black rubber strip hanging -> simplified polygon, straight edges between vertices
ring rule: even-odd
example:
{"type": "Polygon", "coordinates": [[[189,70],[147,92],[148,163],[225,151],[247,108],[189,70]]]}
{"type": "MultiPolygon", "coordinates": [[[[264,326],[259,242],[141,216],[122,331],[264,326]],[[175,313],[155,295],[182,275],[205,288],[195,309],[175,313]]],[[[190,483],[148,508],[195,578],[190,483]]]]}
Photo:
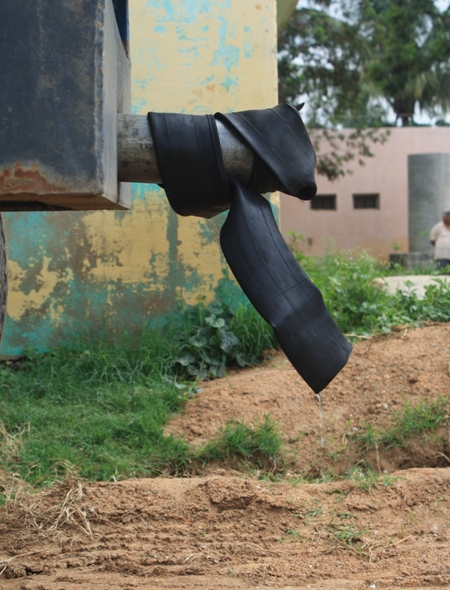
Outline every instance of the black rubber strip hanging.
{"type": "Polygon", "coordinates": [[[234,275],[254,307],[273,328],[281,348],[298,372],[315,393],[322,391],[347,362],[352,348],[334,322],[325,306],[321,293],[301,268],[290,251],[279,231],[269,203],[260,193],[279,190],[301,199],[311,199],[317,191],[314,178],[315,154],[299,112],[289,105],[282,104],[270,109],[242,111],[236,113],[199,116],[179,114],[148,113],[162,184],[171,206],[179,215],[192,215],[209,218],[229,208],[228,216],[222,228],[220,239],[223,252],[234,275]],[[215,118],[236,132],[254,151],[254,164],[248,186],[244,186],[225,174],[215,118]]]}

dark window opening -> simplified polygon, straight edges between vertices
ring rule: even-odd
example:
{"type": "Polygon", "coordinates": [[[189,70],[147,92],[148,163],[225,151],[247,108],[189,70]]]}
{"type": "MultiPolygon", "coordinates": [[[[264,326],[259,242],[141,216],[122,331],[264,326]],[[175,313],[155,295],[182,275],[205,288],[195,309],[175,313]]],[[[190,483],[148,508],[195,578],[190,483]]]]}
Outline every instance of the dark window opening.
{"type": "Polygon", "coordinates": [[[336,194],[331,194],[329,195],[317,195],[310,201],[310,205],[311,209],[316,210],[336,210],[336,194]]]}
{"type": "Polygon", "coordinates": [[[379,194],[353,194],[353,205],[354,209],[379,209],[379,194]]]}

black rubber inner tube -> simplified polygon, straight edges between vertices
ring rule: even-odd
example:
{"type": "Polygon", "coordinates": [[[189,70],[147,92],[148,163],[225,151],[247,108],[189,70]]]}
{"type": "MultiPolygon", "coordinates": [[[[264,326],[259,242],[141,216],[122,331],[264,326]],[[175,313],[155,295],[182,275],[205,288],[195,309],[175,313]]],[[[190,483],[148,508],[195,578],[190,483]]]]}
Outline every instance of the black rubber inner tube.
{"type": "Polygon", "coordinates": [[[278,228],[269,202],[259,193],[279,190],[302,199],[311,199],[317,191],[314,176],[315,154],[301,117],[295,108],[288,105],[278,105],[272,109],[245,111],[238,113],[197,116],[180,114],[148,113],[162,184],[172,208],[180,215],[193,215],[209,218],[226,209],[231,209],[220,233],[221,246],[229,266],[241,287],[257,310],[272,327],[282,349],[294,367],[316,394],[322,391],[345,365],[352,349],[327,311],[321,293],[301,268],[287,246],[278,228]],[[254,167],[247,187],[225,174],[215,118],[232,128],[255,151],[254,167]]]}
{"type": "Polygon", "coordinates": [[[280,346],[296,370],[316,393],[321,392],[345,365],[352,348],[336,325],[326,308],[321,293],[301,268],[286,244],[277,226],[270,204],[263,196],[243,187],[236,182],[232,182],[234,198],[229,214],[222,228],[220,237],[222,249],[233,274],[256,309],[273,328],[280,346]]]}

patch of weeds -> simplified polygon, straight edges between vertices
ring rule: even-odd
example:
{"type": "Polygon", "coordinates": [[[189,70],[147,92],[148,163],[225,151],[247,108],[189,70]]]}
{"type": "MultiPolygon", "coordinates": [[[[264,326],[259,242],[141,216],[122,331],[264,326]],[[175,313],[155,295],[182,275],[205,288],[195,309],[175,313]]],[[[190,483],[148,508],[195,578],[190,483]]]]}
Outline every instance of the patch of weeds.
{"type": "Polygon", "coordinates": [[[306,431],[302,431],[300,432],[295,436],[291,438],[286,441],[290,444],[293,444],[297,442],[301,439],[309,434],[309,432],[307,429],[306,431]]]}
{"type": "Polygon", "coordinates": [[[349,492],[342,489],[334,489],[332,490],[328,491],[325,493],[331,494],[335,496],[335,502],[340,502],[344,500],[347,496],[349,492]]]}
{"type": "Polygon", "coordinates": [[[363,541],[363,536],[368,534],[369,530],[367,527],[360,529],[354,524],[349,524],[345,525],[328,526],[328,533],[332,539],[339,543],[343,543],[348,546],[353,547],[360,548],[363,541]]]}
{"type": "Polygon", "coordinates": [[[303,472],[299,473],[299,474],[289,472],[281,477],[280,475],[279,481],[283,481],[292,485],[298,485],[310,483],[312,479],[303,472]]]}
{"type": "Polygon", "coordinates": [[[398,477],[387,474],[380,474],[370,469],[364,469],[358,466],[348,472],[348,478],[352,481],[357,484],[358,488],[364,491],[369,491],[374,487],[378,487],[381,485],[384,487],[388,487],[394,484],[398,479],[398,477]]]}
{"type": "Polygon", "coordinates": [[[4,424],[0,420],[0,506],[13,504],[23,493],[29,491],[29,485],[16,473],[10,467],[15,464],[24,444],[24,437],[28,432],[28,425],[24,425],[16,429],[14,433],[8,432],[4,424]]]}
{"type": "Polygon", "coordinates": [[[418,325],[426,321],[450,322],[450,285],[438,278],[438,272],[431,268],[429,274],[436,275],[436,283],[425,288],[425,297],[420,300],[412,287],[408,292],[398,291],[392,295],[375,283],[374,279],[396,274],[423,274],[425,269],[421,268],[407,270],[401,267],[392,267],[374,258],[363,251],[336,252],[331,250],[321,258],[308,257],[302,251],[301,235],[292,234],[291,248],[299,263],[322,292],[326,304],[331,314],[343,332],[351,338],[367,337],[375,333],[389,333],[394,325],[418,325]]]}
{"type": "Polygon", "coordinates": [[[382,473],[379,478],[379,483],[384,487],[389,487],[393,485],[398,481],[399,477],[397,476],[390,475],[389,473],[382,473]]]}
{"type": "Polygon", "coordinates": [[[226,425],[219,437],[214,441],[210,442],[197,452],[196,460],[203,464],[216,460],[245,460],[250,466],[260,469],[274,471],[282,469],[282,450],[283,442],[279,434],[277,425],[267,414],[262,422],[258,422],[252,427],[242,422],[230,421],[226,425]]]}
{"type": "Polygon", "coordinates": [[[30,423],[23,424],[15,428],[15,433],[8,432],[3,422],[0,419],[0,464],[4,467],[12,464],[16,461],[22,450],[24,445],[24,437],[30,433],[30,423]]]}
{"type": "Polygon", "coordinates": [[[329,469],[326,470],[321,472],[320,476],[313,479],[312,481],[315,483],[329,483],[334,481],[339,477],[329,469]]]}
{"type": "Polygon", "coordinates": [[[333,450],[328,451],[323,454],[328,457],[335,463],[339,462],[338,461],[347,450],[346,446],[341,445],[333,450]]]}
{"type": "Polygon", "coordinates": [[[312,508],[306,512],[306,517],[313,518],[317,517],[323,514],[323,510],[321,508],[315,507],[316,508],[312,508]]]}
{"type": "Polygon", "coordinates": [[[319,517],[323,514],[323,511],[321,507],[316,506],[307,510],[303,518],[303,523],[305,526],[309,525],[311,521],[319,517]]]}
{"type": "Polygon", "coordinates": [[[449,400],[439,396],[435,401],[424,400],[415,405],[411,405],[406,401],[402,410],[394,414],[392,427],[385,432],[381,438],[381,442],[386,448],[397,445],[402,445],[406,438],[412,436],[435,430],[440,426],[447,423],[449,417],[448,412],[450,404],[449,400]]]}
{"type": "Polygon", "coordinates": [[[350,512],[338,512],[334,511],[334,509],[331,509],[331,515],[330,519],[329,526],[335,528],[339,525],[340,526],[344,526],[341,521],[347,521],[351,519],[356,519],[357,517],[353,514],[350,512]]]}
{"type": "Polygon", "coordinates": [[[406,522],[409,525],[415,524],[420,521],[419,520],[411,511],[407,513],[406,522]]]}
{"type": "Polygon", "coordinates": [[[386,449],[396,446],[405,446],[409,437],[415,436],[434,431],[441,426],[449,423],[449,414],[450,400],[439,396],[435,401],[424,400],[414,405],[405,400],[403,408],[396,412],[391,419],[388,428],[377,428],[369,423],[366,423],[363,430],[351,437],[363,451],[367,451],[379,447],[386,449]]]}
{"type": "Polygon", "coordinates": [[[364,491],[367,491],[377,486],[379,479],[378,474],[371,470],[365,470],[359,467],[356,467],[349,472],[348,476],[350,480],[357,484],[358,488],[364,491]]]}
{"type": "Polygon", "coordinates": [[[283,531],[286,536],[280,539],[281,542],[289,541],[292,542],[298,542],[302,540],[302,536],[299,530],[297,529],[288,528],[283,531]]]}

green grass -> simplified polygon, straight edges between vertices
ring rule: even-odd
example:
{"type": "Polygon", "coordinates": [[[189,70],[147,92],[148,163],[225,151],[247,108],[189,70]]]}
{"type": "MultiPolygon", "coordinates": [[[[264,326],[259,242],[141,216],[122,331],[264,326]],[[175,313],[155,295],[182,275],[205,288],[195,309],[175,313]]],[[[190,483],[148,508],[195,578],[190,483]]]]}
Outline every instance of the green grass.
{"type": "Polygon", "coordinates": [[[396,446],[406,446],[409,437],[417,436],[434,431],[441,426],[449,423],[449,414],[450,402],[447,398],[439,397],[434,400],[423,400],[416,404],[411,404],[407,401],[404,402],[403,408],[396,412],[393,416],[388,427],[384,428],[376,428],[369,423],[366,423],[363,429],[352,437],[359,447],[365,451],[373,449],[377,447],[386,449],[396,446]]]}
{"type": "Polygon", "coordinates": [[[398,477],[390,475],[386,473],[380,474],[370,469],[364,469],[360,467],[355,467],[349,471],[347,477],[350,480],[357,484],[358,488],[364,491],[368,491],[375,487],[383,486],[384,487],[388,487],[394,484],[398,479],[398,477]]]}
{"type": "MultiPolygon", "coordinates": [[[[0,461],[8,473],[16,473],[30,483],[36,484],[59,477],[69,466],[75,466],[80,476],[94,480],[108,480],[139,476],[150,476],[162,473],[181,474],[190,470],[194,462],[204,463],[214,459],[212,447],[199,456],[184,440],[164,434],[164,428],[170,417],[182,410],[187,399],[197,392],[196,380],[224,374],[227,366],[242,366],[258,362],[264,349],[275,347],[273,333],[249,304],[230,301],[180,309],[143,330],[139,337],[123,336],[118,340],[108,339],[97,342],[74,342],[70,348],[62,347],[43,355],[30,348],[20,362],[0,365],[0,461]]],[[[268,462],[272,461],[275,452],[268,441],[275,438],[274,425],[267,420],[254,428],[240,424],[227,426],[223,435],[217,443],[215,452],[250,460],[253,452],[260,457],[269,451],[268,462]]]]}
{"type": "Polygon", "coordinates": [[[52,477],[59,464],[67,462],[77,466],[82,476],[91,479],[108,479],[158,473],[167,464],[179,463],[182,470],[184,457],[189,453],[187,443],[163,435],[163,428],[171,415],[182,407],[184,396],[180,390],[161,379],[148,379],[147,383],[92,383],[79,377],[71,380],[69,375],[47,376],[41,366],[37,377],[32,370],[28,375],[12,375],[3,382],[0,411],[5,430],[10,433],[16,432],[25,424],[29,424],[29,429],[22,436],[22,448],[19,454],[13,454],[3,459],[10,471],[16,471],[29,481],[38,482],[52,477]]]}
{"type": "Polygon", "coordinates": [[[269,416],[265,416],[264,421],[256,423],[254,427],[249,426],[242,422],[229,422],[216,440],[212,441],[199,451],[196,459],[204,463],[216,460],[232,460],[237,457],[246,461],[254,468],[274,471],[282,458],[282,440],[279,434],[277,425],[269,416]]]}

